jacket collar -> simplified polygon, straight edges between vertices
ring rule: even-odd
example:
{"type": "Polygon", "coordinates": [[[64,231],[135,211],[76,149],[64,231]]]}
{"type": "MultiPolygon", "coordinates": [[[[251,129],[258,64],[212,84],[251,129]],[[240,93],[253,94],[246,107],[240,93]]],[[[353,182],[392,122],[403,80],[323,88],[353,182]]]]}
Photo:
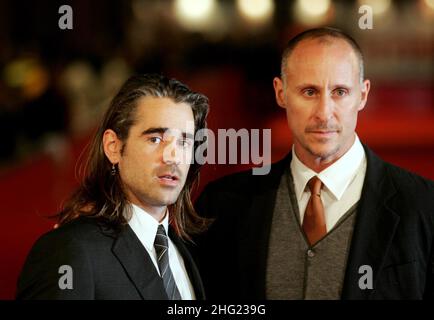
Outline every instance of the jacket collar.
{"type": "Polygon", "coordinates": [[[182,239],[178,237],[173,228],[169,226],[169,236],[172,241],[176,246],[179,252],[183,258],[187,273],[192,284],[195,292],[196,300],[205,300],[205,292],[199,271],[191,255],[182,239]]]}
{"type": "MultiPolygon", "coordinates": [[[[133,283],[143,300],[165,300],[168,298],[164,288],[163,282],[156,270],[150,257],[146,250],[129,225],[126,225],[116,236],[112,247],[112,251],[122,265],[125,271],[131,279],[133,283]]],[[[177,248],[184,260],[187,272],[194,289],[197,301],[205,299],[203,284],[196,266],[190,254],[182,241],[176,234],[170,226],[169,229],[169,236],[177,248]]]]}
{"type": "Polygon", "coordinates": [[[156,270],[150,257],[141,243],[129,225],[127,225],[119,232],[113,244],[112,251],[122,265],[125,271],[129,276],[140,295],[142,299],[149,300],[166,300],[167,297],[162,280],[156,270]]]}
{"type": "Polygon", "coordinates": [[[386,163],[375,155],[370,149],[364,146],[367,158],[367,170],[362,191],[362,195],[358,207],[356,221],[351,244],[347,265],[342,295],[342,299],[364,299],[369,298],[373,291],[368,289],[362,290],[359,286],[359,281],[364,272],[359,272],[360,266],[368,266],[372,268],[374,290],[376,286],[377,276],[384,266],[384,262],[391,245],[393,237],[400,219],[394,204],[393,198],[396,194],[396,189],[391,178],[390,178],[386,163]]]}
{"type": "Polygon", "coordinates": [[[291,152],[288,156],[271,166],[271,170],[267,175],[250,177],[256,180],[249,185],[252,186],[249,211],[248,219],[241,226],[239,233],[239,240],[238,244],[239,260],[241,283],[240,290],[242,290],[241,296],[254,299],[265,299],[266,264],[268,252],[268,245],[270,236],[273,211],[277,192],[281,177],[284,173],[285,167],[289,166],[291,158],[291,152]],[[250,251],[245,248],[252,248],[250,251]]]}

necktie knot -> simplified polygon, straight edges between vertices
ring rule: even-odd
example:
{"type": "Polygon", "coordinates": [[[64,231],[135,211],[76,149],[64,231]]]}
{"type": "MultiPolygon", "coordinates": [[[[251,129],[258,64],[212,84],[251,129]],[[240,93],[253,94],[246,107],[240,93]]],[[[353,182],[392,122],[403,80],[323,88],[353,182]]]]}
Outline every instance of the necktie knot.
{"type": "Polygon", "coordinates": [[[311,178],[308,183],[309,191],[310,189],[311,194],[319,196],[322,194],[320,193],[323,185],[321,180],[316,176],[315,176],[311,178]]]}
{"type": "Polygon", "coordinates": [[[164,228],[162,224],[159,224],[154,242],[154,246],[156,244],[160,246],[168,247],[168,240],[167,235],[164,228]]]}

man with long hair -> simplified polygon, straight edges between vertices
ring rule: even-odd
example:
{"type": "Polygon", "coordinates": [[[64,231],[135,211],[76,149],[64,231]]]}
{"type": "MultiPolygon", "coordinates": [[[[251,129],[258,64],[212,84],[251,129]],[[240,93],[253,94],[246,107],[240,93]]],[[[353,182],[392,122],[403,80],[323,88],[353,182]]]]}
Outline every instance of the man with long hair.
{"type": "Polygon", "coordinates": [[[205,299],[202,283],[196,266],[184,242],[205,228],[207,222],[197,215],[192,205],[190,193],[199,175],[200,164],[192,162],[193,156],[199,144],[194,138],[196,131],[206,128],[206,118],[209,107],[207,96],[192,91],[179,81],[159,75],[148,74],[134,76],[128,79],[112,101],[92,142],[85,165],[85,176],[80,186],[67,202],[59,216],[59,227],[42,236],[32,248],[18,281],[17,299],[205,299]]]}

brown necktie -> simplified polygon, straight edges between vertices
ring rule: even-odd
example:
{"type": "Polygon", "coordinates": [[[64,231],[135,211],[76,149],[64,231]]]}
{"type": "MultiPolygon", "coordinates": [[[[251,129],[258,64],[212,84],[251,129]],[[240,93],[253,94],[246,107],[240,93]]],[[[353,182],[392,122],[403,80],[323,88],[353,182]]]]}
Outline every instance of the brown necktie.
{"type": "Polygon", "coordinates": [[[310,244],[313,245],[324,236],[325,236],[327,232],[326,227],[324,209],[321,198],[321,193],[322,183],[320,179],[315,176],[309,180],[308,185],[311,192],[311,195],[307,205],[304,217],[302,226],[305,233],[308,239],[310,244]]]}

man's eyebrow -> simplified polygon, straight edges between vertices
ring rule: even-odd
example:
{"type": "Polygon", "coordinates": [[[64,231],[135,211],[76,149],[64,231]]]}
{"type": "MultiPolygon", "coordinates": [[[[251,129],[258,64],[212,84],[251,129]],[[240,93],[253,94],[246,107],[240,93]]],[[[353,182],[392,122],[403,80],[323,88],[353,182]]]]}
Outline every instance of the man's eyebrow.
{"type": "MultiPolygon", "coordinates": [[[[147,135],[156,133],[161,134],[163,134],[170,130],[169,128],[165,127],[152,127],[147,129],[142,132],[142,135],[147,135]]],[[[182,137],[184,138],[193,139],[194,135],[192,133],[182,132],[182,137]]]]}
{"type": "Polygon", "coordinates": [[[348,85],[344,84],[336,84],[332,87],[335,88],[340,88],[351,89],[352,87],[348,85]]]}
{"type": "MultiPolygon", "coordinates": [[[[302,83],[304,84],[297,85],[296,88],[297,89],[299,90],[309,88],[319,89],[320,87],[316,85],[308,83],[302,83]]],[[[342,88],[351,89],[351,86],[344,84],[336,84],[331,87],[336,88],[342,88]]]]}
{"type": "Polygon", "coordinates": [[[308,83],[303,83],[301,84],[296,86],[296,89],[301,90],[299,89],[312,88],[318,89],[319,87],[316,85],[308,83]]]}
{"type": "Polygon", "coordinates": [[[164,134],[168,129],[169,128],[161,127],[152,127],[147,129],[142,132],[142,135],[154,134],[155,133],[164,134]]]}

